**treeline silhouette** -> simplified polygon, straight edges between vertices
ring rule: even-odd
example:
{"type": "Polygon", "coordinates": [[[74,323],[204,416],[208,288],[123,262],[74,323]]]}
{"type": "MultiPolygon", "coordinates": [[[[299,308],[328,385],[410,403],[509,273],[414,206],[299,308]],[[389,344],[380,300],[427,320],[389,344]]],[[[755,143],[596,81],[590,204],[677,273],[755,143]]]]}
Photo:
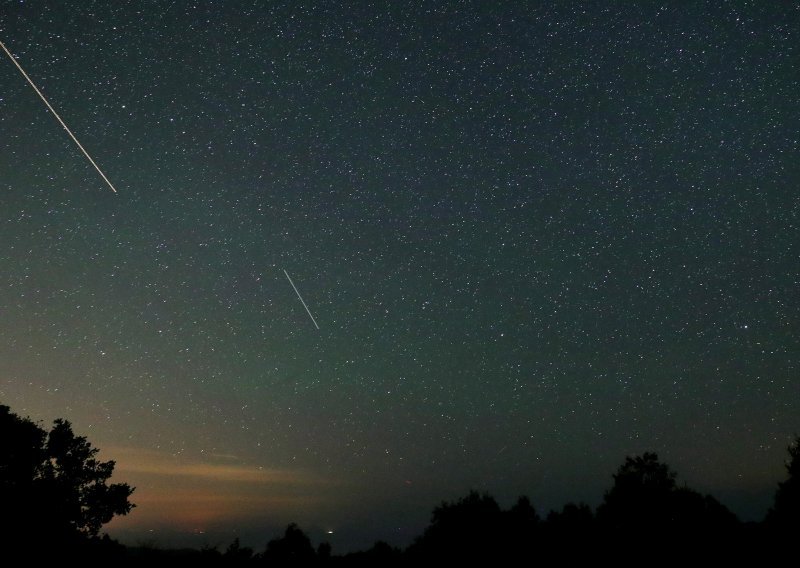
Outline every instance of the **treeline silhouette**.
{"type": "Polygon", "coordinates": [[[17,416],[6,406],[0,405],[0,548],[3,552],[24,551],[28,557],[46,559],[90,551],[119,550],[119,546],[107,537],[97,538],[101,527],[117,515],[127,514],[133,506],[128,499],[134,489],[126,484],[107,484],[115,465],[113,461],[102,462],[96,459],[98,451],[85,438],[74,435],[70,423],[64,420],[56,420],[48,432],[29,419],[17,416]]]}
{"type": "Polygon", "coordinates": [[[290,524],[282,535],[270,540],[261,552],[242,546],[237,538],[229,546],[194,550],[163,550],[150,546],[127,547],[98,532],[113,516],[127,514],[133,506],[128,499],[133,491],[127,484],[108,484],[115,463],[95,460],[97,452],[85,438],[73,435],[69,422],[57,420],[49,432],[0,405],[0,545],[4,556],[29,560],[62,560],[69,557],[138,565],[146,562],[176,561],[198,565],[417,565],[432,562],[509,564],[543,562],[632,561],[654,563],[666,561],[762,562],[773,552],[794,541],[800,530],[800,436],[788,447],[787,479],[779,483],[772,507],[761,523],[743,523],[713,496],[704,495],[676,482],[676,474],[653,453],[626,458],[613,477],[613,483],[596,510],[583,503],[571,503],[542,517],[525,495],[505,511],[490,494],[473,491],[455,502],[443,502],[434,509],[429,527],[404,550],[380,541],[366,551],[334,556],[330,543],[322,542],[315,548],[307,535],[295,524],[290,524]]]}

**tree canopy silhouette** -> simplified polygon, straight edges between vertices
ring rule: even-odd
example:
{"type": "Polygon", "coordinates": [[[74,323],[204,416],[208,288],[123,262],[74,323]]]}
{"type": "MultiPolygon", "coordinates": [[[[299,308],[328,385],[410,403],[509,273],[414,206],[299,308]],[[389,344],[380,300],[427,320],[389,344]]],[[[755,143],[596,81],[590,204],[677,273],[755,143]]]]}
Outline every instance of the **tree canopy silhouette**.
{"type": "Polygon", "coordinates": [[[659,525],[669,521],[670,517],[669,506],[672,493],[675,489],[675,475],[666,464],[659,463],[657,454],[645,452],[642,456],[627,457],[614,476],[614,484],[610,490],[605,493],[604,500],[597,512],[598,520],[615,528],[625,528],[651,530],[654,525],[659,525]]]}
{"type": "Polygon", "coordinates": [[[792,444],[788,447],[789,459],[785,465],[788,475],[786,480],[778,484],[778,489],[775,495],[773,507],[769,510],[766,520],[767,524],[782,529],[800,529],[800,436],[796,436],[792,444]]]}
{"type": "MultiPolygon", "coordinates": [[[[436,558],[448,557],[462,559],[484,559],[495,554],[501,546],[500,541],[504,534],[503,514],[497,502],[490,495],[471,491],[468,495],[452,503],[444,502],[433,511],[431,524],[409,549],[412,556],[436,558]]],[[[533,514],[520,509],[520,515],[529,521],[533,514]]]]}
{"type": "Polygon", "coordinates": [[[550,533],[559,533],[586,534],[594,527],[594,516],[590,507],[584,503],[576,504],[571,502],[564,505],[561,511],[550,511],[546,519],[547,527],[550,533]]]}
{"type": "Polygon", "coordinates": [[[264,554],[264,558],[269,561],[279,565],[306,565],[315,560],[316,556],[314,549],[308,536],[294,522],[287,526],[283,537],[269,541],[267,548],[264,554]]]}
{"type": "Polygon", "coordinates": [[[614,476],[614,485],[605,495],[602,503],[597,511],[597,520],[604,529],[618,536],[634,536],[641,542],[674,537],[680,534],[685,539],[696,539],[701,533],[706,540],[726,530],[731,530],[739,524],[736,516],[712,496],[701,494],[685,486],[679,487],[675,483],[676,474],[665,464],[660,462],[656,453],[645,453],[641,456],[629,457],[614,476]]]}
{"type": "Polygon", "coordinates": [[[107,484],[115,465],[113,461],[98,461],[97,450],[83,437],[74,435],[70,422],[57,419],[49,433],[29,419],[13,414],[8,407],[0,405],[0,526],[3,536],[18,543],[45,538],[48,542],[65,545],[96,536],[102,526],[115,516],[127,514],[133,506],[129,501],[133,488],[124,483],[107,484]]]}

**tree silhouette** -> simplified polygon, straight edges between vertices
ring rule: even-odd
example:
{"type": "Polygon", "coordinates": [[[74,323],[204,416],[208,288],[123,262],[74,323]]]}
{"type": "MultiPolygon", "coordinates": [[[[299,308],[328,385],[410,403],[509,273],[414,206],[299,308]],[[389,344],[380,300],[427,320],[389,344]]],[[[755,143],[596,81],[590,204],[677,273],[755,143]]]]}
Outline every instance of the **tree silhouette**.
{"type": "Polygon", "coordinates": [[[520,496],[517,501],[507,513],[512,525],[521,528],[524,532],[528,532],[534,529],[540,521],[539,516],[527,496],[520,496]]]}
{"type": "Polygon", "coordinates": [[[331,544],[328,542],[321,542],[317,548],[317,556],[319,560],[323,561],[327,561],[331,558],[332,548],[331,544]]]}
{"type": "Polygon", "coordinates": [[[614,486],[605,493],[604,499],[597,512],[598,519],[613,529],[625,529],[638,531],[649,531],[659,528],[671,520],[670,503],[671,495],[675,488],[675,475],[666,464],[659,463],[656,453],[645,453],[641,456],[627,457],[625,462],[614,476],[614,486]]]}
{"type": "Polygon", "coordinates": [[[267,548],[264,554],[264,559],[269,561],[278,565],[305,565],[314,561],[316,557],[314,549],[309,538],[294,522],[287,526],[283,537],[269,541],[267,548]]]}
{"type": "Polygon", "coordinates": [[[502,513],[503,520],[501,540],[498,544],[503,548],[497,554],[509,557],[521,557],[529,554],[531,542],[536,536],[540,522],[539,516],[527,496],[520,496],[517,501],[509,510],[502,513]]]}
{"type": "Polygon", "coordinates": [[[597,563],[598,546],[595,519],[591,508],[583,503],[576,504],[571,502],[564,505],[561,511],[551,510],[541,528],[541,537],[536,547],[536,557],[543,558],[554,564],[572,564],[597,563]]]}
{"type": "Polygon", "coordinates": [[[342,559],[344,564],[350,566],[367,566],[371,567],[376,566],[397,566],[404,565],[402,552],[383,541],[376,541],[371,548],[365,551],[353,552],[346,555],[342,559]]]}
{"type": "Polygon", "coordinates": [[[228,547],[222,556],[227,564],[243,564],[251,560],[254,551],[250,548],[241,546],[238,536],[228,547]]]}
{"type": "Polygon", "coordinates": [[[501,511],[495,499],[487,494],[482,494],[472,490],[467,496],[454,503],[443,502],[440,506],[434,509],[431,524],[409,549],[411,556],[426,556],[432,558],[484,558],[496,553],[499,537],[503,530],[501,511]]]}
{"type": "Polygon", "coordinates": [[[783,530],[790,530],[795,531],[800,528],[800,436],[796,436],[792,444],[788,447],[789,459],[785,465],[789,477],[780,483],[774,498],[774,504],[767,514],[766,523],[772,527],[783,530]]]}
{"type": "Polygon", "coordinates": [[[584,534],[593,528],[594,522],[594,516],[590,507],[584,503],[577,504],[573,503],[568,503],[563,506],[562,511],[550,511],[547,517],[546,523],[549,533],[561,533],[584,534]]]}
{"type": "Polygon", "coordinates": [[[645,552],[656,547],[662,548],[667,556],[683,554],[691,550],[703,549],[710,550],[713,544],[719,544],[722,535],[731,535],[738,529],[739,523],[735,515],[711,496],[705,496],[687,487],[678,487],[675,482],[676,474],[665,464],[661,463],[655,453],[646,453],[633,458],[629,457],[614,476],[614,486],[605,494],[603,502],[598,509],[596,518],[604,535],[603,544],[612,548],[625,544],[634,550],[645,552]]]}
{"type": "Polygon", "coordinates": [[[712,534],[717,534],[724,530],[733,530],[738,526],[739,522],[736,515],[711,495],[704,495],[687,487],[678,487],[672,492],[670,506],[671,522],[674,528],[688,534],[696,534],[701,530],[707,540],[712,534]]]}
{"type": "Polygon", "coordinates": [[[69,422],[57,419],[49,433],[27,418],[22,418],[11,412],[8,406],[0,406],[0,520],[3,535],[19,544],[44,537],[54,544],[68,545],[97,535],[101,527],[115,516],[127,514],[133,506],[128,499],[134,489],[126,484],[107,484],[115,465],[113,461],[101,462],[96,457],[98,451],[83,437],[75,436],[69,422]]]}

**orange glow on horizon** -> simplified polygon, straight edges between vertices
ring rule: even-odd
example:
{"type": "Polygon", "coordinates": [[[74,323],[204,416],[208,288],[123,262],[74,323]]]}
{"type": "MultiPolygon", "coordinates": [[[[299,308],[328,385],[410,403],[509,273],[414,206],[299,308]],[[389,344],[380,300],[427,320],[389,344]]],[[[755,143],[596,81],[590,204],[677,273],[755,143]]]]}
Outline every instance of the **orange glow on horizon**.
{"type": "Polygon", "coordinates": [[[281,517],[312,510],[321,505],[329,504],[331,499],[329,489],[333,481],[320,478],[306,471],[258,467],[233,463],[237,456],[209,455],[209,461],[192,460],[185,457],[147,449],[118,447],[108,449],[107,454],[117,457],[113,481],[128,483],[136,488],[131,499],[136,506],[128,516],[116,518],[106,527],[112,531],[121,529],[166,527],[189,532],[202,530],[211,525],[244,521],[266,515],[281,517]]]}

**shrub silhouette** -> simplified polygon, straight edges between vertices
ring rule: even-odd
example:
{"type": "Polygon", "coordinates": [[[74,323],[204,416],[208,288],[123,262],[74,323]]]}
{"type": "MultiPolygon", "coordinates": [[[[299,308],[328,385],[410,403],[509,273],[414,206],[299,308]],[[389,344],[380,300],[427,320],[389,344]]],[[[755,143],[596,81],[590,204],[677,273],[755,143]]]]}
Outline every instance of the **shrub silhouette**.
{"type": "MultiPolygon", "coordinates": [[[[74,434],[69,422],[57,419],[49,433],[28,419],[17,416],[6,406],[0,406],[0,527],[4,538],[19,545],[45,540],[57,546],[70,547],[97,535],[101,527],[115,516],[127,514],[133,506],[129,501],[133,488],[126,484],[107,484],[115,465],[113,461],[102,462],[96,459],[97,451],[85,438],[74,434]]],[[[41,546],[36,549],[43,554],[48,551],[55,553],[56,547],[43,550],[41,546]]]]}

